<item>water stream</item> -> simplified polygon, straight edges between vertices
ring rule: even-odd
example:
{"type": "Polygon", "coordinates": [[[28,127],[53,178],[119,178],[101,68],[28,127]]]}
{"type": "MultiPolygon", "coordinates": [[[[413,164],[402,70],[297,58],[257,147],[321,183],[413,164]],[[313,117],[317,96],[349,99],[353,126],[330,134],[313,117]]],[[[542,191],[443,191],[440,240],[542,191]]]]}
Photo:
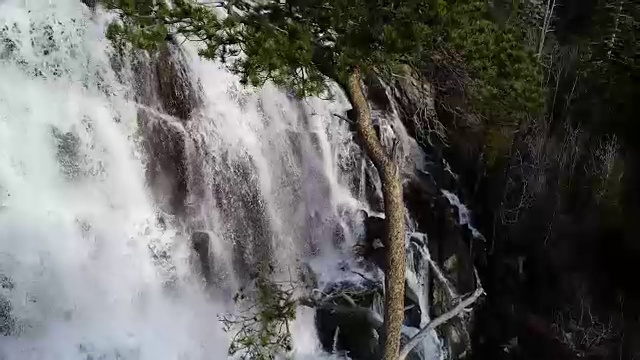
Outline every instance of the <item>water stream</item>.
{"type": "MultiPolygon", "coordinates": [[[[8,335],[0,338],[0,359],[182,359],[225,358],[227,339],[215,317],[227,307],[223,294],[206,291],[198,277],[193,274],[187,233],[196,229],[210,233],[216,282],[231,292],[259,256],[271,256],[284,268],[297,268],[299,259],[335,249],[330,241],[340,221],[339,212],[355,208],[358,203],[344,185],[336,164],[338,145],[347,146],[349,133],[344,125],[337,125],[331,113],[345,109],[345,103],[311,100],[301,105],[275,89],[243,90],[236,79],[217,64],[192,58],[190,80],[201,81],[202,101],[187,123],[144,105],[134,94],[140,85],[132,72],[112,70],[109,43],[103,38],[106,15],[92,12],[76,0],[45,1],[0,1],[0,213],[0,267],[2,306],[0,317],[8,335]],[[162,180],[149,186],[146,176],[149,160],[142,151],[145,137],[138,127],[141,108],[155,114],[156,127],[173,127],[185,140],[185,168],[189,175],[184,213],[173,217],[162,208],[162,180]]],[[[296,324],[300,353],[314,354],[315,348],[312,325],[296,324]]],[[[300,321],[311,321],[313,314],[301,312],[300,321]]]]}
{"type": "MultiPolygon", "coordinates": [[[[159,59],[140,55],[118,61],[104,35],[108,14],[91,10],[77,0],[0,0],[0,334],[0,359],[226,359],[228,339],[216,316],[231,309],[230,296],[249,279],[258,262],[268,259],[278,266],[277,276],[297,279],[303,269],[312,268],[321,286],[337,279],[359,281],[359,275],[343,269],[356,266],[350,250],[363,229],[356,212],[370,209],[364,178],[368,169],[345,121],[334,114],[344,114],[349,105],[337,90],[333,100],[308,99],[300,102],[271,86],[249,90],[219,64],[197,58],[194,44],[169,47],[159,59]],[[196,267],[190,237],[196,232],[208,239],[208,270],[196,267]]],[[[323,358],[315,333],[312,310],[301,309],[293,329],[297,359],[323,358]]],[[[418,297],[428,297],[426,264],[410,261],[409,285],[418,297]]],[[[397,123],[405,153],[424,156],[397,123]]],[[[438,342],[434,335],[425,344],[427,351],[437,352],[438,342]]],[[[394,135],[387,124],[381,129],[386,142],[394,135]]],[[[425,238],[409,247],[421,253],[425,238]]],[[[428,322],[427,310],[422,308],[421,324],[428,322]]],[[[417,299],[420,306],[429,307],[426,299],[417,299]]]]}

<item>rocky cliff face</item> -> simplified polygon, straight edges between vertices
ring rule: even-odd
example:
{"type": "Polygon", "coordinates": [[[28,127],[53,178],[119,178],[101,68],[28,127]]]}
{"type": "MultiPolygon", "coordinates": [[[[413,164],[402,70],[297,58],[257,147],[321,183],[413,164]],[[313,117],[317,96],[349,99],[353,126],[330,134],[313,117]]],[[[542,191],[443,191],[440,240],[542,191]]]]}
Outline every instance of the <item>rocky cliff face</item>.
{"type": "MultiPolygon", "coordinates": [[[[429,152],[447,160],[456,176],[444,183],[459,184],[456,192],[473,210],[475,224],[486,239],[485,246],[475,246],[470,255],[457,244],[455,231],[433,218],[424,221],[441,230],[442,247],[461,258],[463,266],[477,265],[488,295],[476,312],[476,320],[472,327],[473,356],[482,359],[523,359],[632,358],[636,331],[637,295],[622,269],[637,258],[635,230],[623,223],[625,216],[637,210],[637,201],[630,199],[623,205],[614,200],[620,191],[637,194],[637,185],[630,183],[634,173],[632,152],[621,157],[615,138],[600,135],[593,129],[550,124],[532,124],[516,135],[511,150],[502,162],[489,166],[484,155],[484,145],[477,134],[483,130],[470,119],[459,116],[456,112],[462,106],[456,89],[441,81],[447,76],[442,69],[432,69],[421,76],[400,80],[393,84],[394,99],[403,111],[401,117],[411,135],[418,140],[423,132],[431,135],[431,141],[420,143],[429,152]],[[435,111],[421,111],[428,116],[415,118],[428,95],[433,94],[435,111]],[[437,91],[433,89],[433,82],[439,83],[437,91]]],[[[407,201],[412,202],[421,191],[411,190],[406,193],[407,201]]],[[[429,216],[422,205],[419,216],[429,216]]],[[[430,201],[438,201],[430,194],[430,201]]]]}

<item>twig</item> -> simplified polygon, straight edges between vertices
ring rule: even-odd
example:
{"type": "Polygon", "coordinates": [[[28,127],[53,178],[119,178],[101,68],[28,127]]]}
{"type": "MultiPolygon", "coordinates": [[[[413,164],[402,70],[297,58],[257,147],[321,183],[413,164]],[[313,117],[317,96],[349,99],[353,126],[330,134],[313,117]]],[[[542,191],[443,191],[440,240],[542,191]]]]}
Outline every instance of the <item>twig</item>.
{"type": "Polygon", "coordinates": [[[342,120],[346,121],[347,123],[353,125],[355,124],[352,120],[348,119],[348,118],[336,113],[332,114],[342,120]]]}
{"type": "Polygon", "coordinates": [[[354,270],[351,270],[351,272],[355,274],[360,276],[361,277],[365,280],[372,283],[376,283],[375,281],[366,277],[365,275],[358,272],[354,270]]]}

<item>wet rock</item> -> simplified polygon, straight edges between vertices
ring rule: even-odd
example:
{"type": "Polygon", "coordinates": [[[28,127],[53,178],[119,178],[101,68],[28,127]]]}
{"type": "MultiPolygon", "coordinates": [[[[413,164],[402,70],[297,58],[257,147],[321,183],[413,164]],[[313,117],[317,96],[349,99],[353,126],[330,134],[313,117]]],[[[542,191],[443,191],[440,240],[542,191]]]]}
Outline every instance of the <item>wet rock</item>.
{"type": "Polygon", "coordinates": [[[0,335],[5,336],[10,335],[14,327],[15,321],[11,313],[12,309],[11,305],[7,299],[0,295],[0,335]]]}
{"type": "Polygon", "coordinates": [[[364,175],[365,177],[364,182],[365,190],[364,188],[366,200],[372,211],[377,212],[383,212],[383,196],[380,189],[379,189],[377,181],[379,181],[376,170],[375,169],[370,161],[367,161],[367,170],[364,175]]]}
{"type": "Polygon", "coordinates": [[[207,232],[196,231],[191,236],[191,244],[192,248],[195,252],[198,260],[201,273],[205,280],[210,284],[212,280],[211,263],[209,254],[210,244],[210,236],[207,232]]]}
{"type": "Polygon", "coordinates": [[[384,235],[385,231],[385,227],[384,218],[373,216],[367,216],[364,221],[365,231],[365,235],[363,240],[360,244],[360,255],[365,259],[373,263],[385,272],[387,267],[385,244],[386,240],[384,235]]]}
{"type": "Polygon", "coordinates": [[[438,216],[435,202],[438,196],[438,192],[430,181],[427,175],[420,174],[406,179],[403,188],[405,205],[409,216],[414,220],[417,226],[415,230],[420,232],[429,234],[433,236],[437,231],[437,226],[436,217],[438,216]]]}
{"type": "Polygon", "coordinates": [[[157,85],[157,91],[165,112],[169,114],[185,121],[190,119],[192,112],[200,105],[201,101],[200,95],[198,87],[193,84],[182,54],[179,49],[171,44],[168,44],[160,49],[154,64],[155,66],[157,85]]]}
{"type": "Polygon", "coordinates": [[[332,240],[334,247],[338,248],[342,247],[343,244],[345,244],[345,230],[342,224],[341,223],[336,221],[334,225],[334,230],[332,236],[332,240]]]}
{"type": "Polygon", "coordinates": [[[14,288],[14,284],[10,278],[4,275],[0,274],[0,289],[11,290],[14,288]]]}
{"type": "Polygon", "coordinates": [[[76,134],[72,132],[63,132],[53,126],[52,130],[52,134],[56,142],[57,148],[56,157],[62,171],[67,178],[71,179],[81,175],[80,158],[80,140],[76,134]]]}
{"type": "Polygon", "coordinates": [[[381,217],[375,216],[368,216],[365,220],[365,234],[367,243],[372,243],[376,242],[376,240],[382,243],[382,246],[384,246],[385,238],[385,219],[381,217]]]}
{"type": "Polygon", "coordinates": [[[324,351],[329,353],[338,352],[342,352],[350,358],[354,360],[363,359],[374,359],[377,347],[376,333],[365,316],[355,313],[347,316],[336,312],[330,309],[319,308],[316,312],[315,323],[319,339],[324,351]]]}
{"type": "Polygon", "coordinates": [[[414,302],[407,296],[405,299],[405,316],[404,325],[411,327],[419,328],[421,322],[422,312],[419,306],[414,302]]]}
{"type": "Polygon", "coordinates": [[[408,245],[406,249],[407,273],[407,278],[416,279],[412,282],[407,281],[405,285],[405,318],[404,325],[420,329],[423,311],[428,311],[430,302],[429,297],[429,293],[428,280],[430,272],[429,265],[424,255],[427,247],[426,236],[417,233],[410,235],[408,245]],[[421,308],[421,303],[424,308],[421,308]]]}
{"type": "Polygon", "coordinates": [[[158,199],[163,210],[171,215],[184,216],[186,199],[188,192],[188,179],[186,145],[186,137],[183,125],[201,103],[199,85],[192,81],[183,54],[175,45],[169,42],[154,54],[138,52],[132,56],[136,101],[145,106],[140,108],[138,118],[143,140],[143,146],[148,158],[146,174],[156,199],[158,199]]]}
{"type": "MultiPolygon", "coordinates": [[[[331,353],[342,353],[354,360],[367,360],[377,358],[378,334],[364,312],[358,312],[336,311],[335,309],[320,307],[316,309],[315,324],[317,334],[324,351],[331,353]]],[[[356,284],[347,282],[334,283],[322,292],[329,294],[347,293],[359,307],[368,308],[372,306],[376,294],[380,297],[381,291],[379,284],[375,283],[356,284]]],[[[349,309],[350,305],[345,299],[336,299],[335,303],[349,309]]]]}
{"type": "Polygon", "coordinates": [[[97,0],[81,0],[81,2],[91,9],[94,10],[97,4],[97,0]]]}
{"type": "Polygon", "coordinates": [[[14,288],[14,284],[12,280],[8,277],[0,273],[0,335],[6,336],[11,334],[15,326],[15,320],[12,314],[12,307],[10,302],[3,295],[10,291],[14,288]]]}
{"type": "Polygon", "coordinates": [[[364,82],[366,86],[366,91],[368,99],[372,102],[373,106],[381,110],[386,111],[392,111],[392,106],[391,101],[387,95],[385,87],[379,77],[369,74],[365,77],[364,82]]]}
{"type": "Polygon", "coordinates": [[[298,275],[301,283],[304,289],[311,292],[318,287],[318,280],[316,275],[311,268],[309,264],[305,263],[300,266],[298,275]]]}
{"type": "Polygon", "coordinates": [[[156,198],[160,203],[161,208],[167,213],[180,216],[184,214],[186,198],[188,193],[188,180],[185,147],[186,139],[178,124],[173,124],[169,121],[148,111],[140,110],[138,115],[143,137],[143,147],[147,154],[146,177],[156,198]]]}
{"type": "Polygon", "coordinates": [[[201,89],[198,83],[193,81],[184,55],[174,43],[168,41],[156,52],[149,54],[145,52],[137,52],[133,57],[133,73],[136,79],[135,84],[135,95],[138,102],[160,113],[167,114],[185,122],[191,119],[191,114],[202,104],[201,89]]]}
{"type": "MultiPolygon", "coordinates": [[[[381,355],[381,349],[379,341],[381,336],[382,324],[371,320],[366,311],[355,311],[352,302],[336,296],[330,304],[339,306],[339,308],[329,306],[316,308],[315,323],[317,334],[324,351],[331,353],[345,355],[354,360],[364,360],[379,359],[381,355]]],[[[337,282],[322,291],[330,296],[337,294],[347,294],[359,309],[373,309],[376,301],[382,301],[383,293],[381,284],[374,282],[366,282],[362,284],[358,284],[347,282],[337,282]]],[[[420,321],[420,307],[405,297],[405,305],[416,311],[414,320],[410,319],[411,315],[407,314],[405,325],[418,328],[420,321]]],[[[412,351],[407,359],[418,360],[423,359],[417,351],[412,351]]],[[[407,337],[403,334],[403,342],[409,341],[407,337]]]]}
{"type": "Polygon", "coordinates": [[[219,163],[220,167],[216,176],[212,179],[213,185],[205,191],[211,191],[220,212],[221,220],[224,225],[224,235],[226,239],[233,240],[232,255],[232,264],[235,275],[239,282],[244,284],[253,280],[251,275],[259,265],[273,259],[271,243],[273,234],[267,213],[267,205],[260,188],[259,178],[254,175],[258,172],[251,161],[235,159],[219,163]]]}

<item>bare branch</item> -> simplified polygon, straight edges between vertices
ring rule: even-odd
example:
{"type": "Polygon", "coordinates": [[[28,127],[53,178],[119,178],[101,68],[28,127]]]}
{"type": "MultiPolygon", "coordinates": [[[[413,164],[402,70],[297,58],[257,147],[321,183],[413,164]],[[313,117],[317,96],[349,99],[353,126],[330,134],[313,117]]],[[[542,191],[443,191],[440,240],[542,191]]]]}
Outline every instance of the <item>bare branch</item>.
{"type": "Polygon", "coordinates": [[[540,56],[543,50],[547,33],[552,32],[549,29],[553,19],[554,19],[554,15],[556,4],[556,0],[548,0],[546,5],[546,9],[544,19],[542,26],[539,42],[537,55],[540,56]]]}
{"type": "Polygon", "coordinates": [[[339,114],[335,113],[333,115],[346,122],[351,125],[354,125],[354,122],[348,118],[339,114]]]}
{"type": "MultiPolygon", "coordinates": [[[[452,309],[436,318],[430,322],[423,328],[401,348],[398,360],[404,360],[408,355],[429,333],[431,331],[458,315],[466,311],[467,308],[477,301],[477,300],[484,292],[478,278],[478,282],[476,290],[469,296],[452,309]]],[[[478,277],[476,271],[476,277],[478,277]]]]}

